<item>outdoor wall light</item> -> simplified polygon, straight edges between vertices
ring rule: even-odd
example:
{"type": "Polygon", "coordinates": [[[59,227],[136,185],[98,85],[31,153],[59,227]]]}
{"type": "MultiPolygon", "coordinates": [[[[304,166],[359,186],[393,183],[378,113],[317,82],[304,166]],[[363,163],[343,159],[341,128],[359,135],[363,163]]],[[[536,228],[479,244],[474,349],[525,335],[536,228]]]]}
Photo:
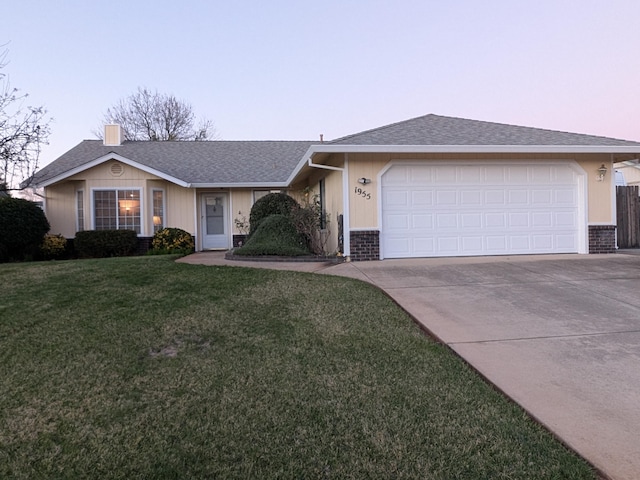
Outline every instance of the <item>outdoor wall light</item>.
{"type": "Polygon", "coordinates": [[[363,177],[358,179],[358,183],[365,185],[371,183],[371,179],[370,179],[363,177]]]}
{"type": "Polygon", "coordinates": [[[598,169],[598,176],[597,180],[601,182],[604,181],[605,176],[607,172],[607,168],[603,163],[598,169]]]}

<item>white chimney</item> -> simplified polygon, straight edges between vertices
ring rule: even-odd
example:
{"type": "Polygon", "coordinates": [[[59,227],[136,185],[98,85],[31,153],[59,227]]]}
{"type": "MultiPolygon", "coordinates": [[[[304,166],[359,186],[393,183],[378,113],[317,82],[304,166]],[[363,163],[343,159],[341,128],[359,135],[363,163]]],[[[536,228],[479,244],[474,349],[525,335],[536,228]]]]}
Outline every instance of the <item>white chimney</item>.
{"type": "Polygon", "coordinates": [[[109,124],[104,126],[104,137],[103,142],[105,146],[117,146],[121,145],[124,140],[124,134],[123,130],[121,126],[117,124],[109,124]]]}

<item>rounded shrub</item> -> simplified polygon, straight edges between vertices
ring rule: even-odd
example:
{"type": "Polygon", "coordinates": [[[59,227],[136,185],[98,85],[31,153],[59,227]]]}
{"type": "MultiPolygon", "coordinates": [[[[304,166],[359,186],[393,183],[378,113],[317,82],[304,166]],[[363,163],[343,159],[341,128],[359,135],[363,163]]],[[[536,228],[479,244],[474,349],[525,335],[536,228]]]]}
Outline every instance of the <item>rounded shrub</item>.
{"type": "Polygon", "coordinates": [[[45,235],[50,229],[49,223],[42,209],[33,202],[18,198],[9,197],[0,199],[0,261],[20,260],[37,255],[45,235]]]}
{"type": "Polygon", "coordinates": [[[253,235],[249,238],[244,246],[234,250],[234,254],[241,255],[267,255],[294,256],[307,255],[310,253],[306,247],[307,243],[305,239],[297,230],[291,219],[286,215],[275,214],[268,217],[262,221],[253,235]]]}
{"type": "Polygon", "coordinates": [[[262,221],[272,215],[283,215],[287,217],[291,217],[293,211],[297,210],[300,206],[297,201],[288,195],[281,193],[271,193],[262,197],[255,202],[250,212],[250,225],[249,238],[257,231],[262,221]]]}
{"type": "Polygon", "coordinates": [[[178,228],[164,228],[155,233],[152,242],[152,254],[190,254],[195,250],[195,246],[193,237],[190,233],[178,228]]]}
{"type": "Polygon", "coordinates": [[[66,238],[59,234],[46,234],[40,247],[40,256],[44,259],[50,260],[63,258],[67,252],[67,242],[66,238]]]}

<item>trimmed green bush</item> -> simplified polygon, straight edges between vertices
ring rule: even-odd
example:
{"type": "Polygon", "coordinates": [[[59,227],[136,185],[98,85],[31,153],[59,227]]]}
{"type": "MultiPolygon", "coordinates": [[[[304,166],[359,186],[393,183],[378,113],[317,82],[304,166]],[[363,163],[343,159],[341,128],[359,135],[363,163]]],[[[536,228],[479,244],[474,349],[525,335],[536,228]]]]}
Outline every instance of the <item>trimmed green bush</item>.
{"type": "Polygon", "coordinates": [[[36,256],[45,235],[50,229],[49,223],[42,209],[33,202],[19,198],[6,197],[0,199],[0,262],[15,260],[21,261],[26,258],[36,256]]]}
{"type": "Polygon", "coordinates": [[[306,247],[306,240],[296,229],[292,221],[288,216],[278,214],[271,215],[261,221],[259,227],[247,241],[245,245],[235,250],[234,253],[238,255],[273,255],[294,256],[307,255],[310,253],[306,247]]]}
{"type": "Polygon", "coordinates": [[[272,215],[283,215],[287,217],[291,217],[292,211],[301,208],[297,201],[288,195],[281,193],[271,193],[257,200],[252,207],[250,214],[250,225],[249,238],[257,231],[262,221],[272,215]]]}
{"type": "Polygon", "coordinates": [[[97,258],[126,256],[134,254],[137,250],[138,244],[138,240],[136,232],[132,230],[86,230],[88,231],[77,232],[74,243],[75,250],[80,258],[97,258]]]}
{"type": "Polygon", "coordinates": [[[152,243],[152,250],[148,253],[155,254],[182,254],[186,255],[192,253],[195,249],[195,245],[193,237],[190,233],[178,228],[164,228],[155,233],[152,243]]]}

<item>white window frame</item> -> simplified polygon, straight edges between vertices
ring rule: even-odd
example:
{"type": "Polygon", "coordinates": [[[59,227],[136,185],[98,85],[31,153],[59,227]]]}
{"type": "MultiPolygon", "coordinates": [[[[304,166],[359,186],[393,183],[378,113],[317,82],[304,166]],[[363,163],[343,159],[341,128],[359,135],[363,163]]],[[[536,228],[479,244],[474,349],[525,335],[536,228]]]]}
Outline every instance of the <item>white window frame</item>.
{"type": "Polygon", "coordinates": [[[85,190],[81,189],[76,191],[76,203],[75,201],[76,207],[75,209],[76,213],[76,232],[83,231],[85,230],[85,221],[86,215],[85,217],[86,210],[85,206],[86,202],[84,196],[84,191],[85,190]],[[78,207],[78,200],[80,197],[82,200],[82,218],[80,214],[78,207]],[[82,228],[79,227],[82,222],[82,228]]]}
{"type": "Polygon", "coordinates": [[[161,188],[151,188],[151,203],[152,229],[151,233],[154,234],[156,233],[155,223],[154,225],[153,220],[155,217],[155,201],[154,196],[156,192],[161,192],[162,196],[162,228],[167,228],[166,221],[166,217],[167,213],[166,208],[166,193],[165,189],[161,188]]]}
{"type": "Polygon", "coordinates": [[[145,236],[145,222],[146,218],[145,213],[145,202],[143,194],[144,188],[132,186],[130,187],[97,187],[91,189],[90,203],[91,209],[91,225],[93,230],[96,230],[95,205],[95,192],[100,191],[115,191],[117,200],[117,192],[123,190],[138,191],[138,193],[140,204],[140,233],[137,233],[138,236],[145,236]]]}

